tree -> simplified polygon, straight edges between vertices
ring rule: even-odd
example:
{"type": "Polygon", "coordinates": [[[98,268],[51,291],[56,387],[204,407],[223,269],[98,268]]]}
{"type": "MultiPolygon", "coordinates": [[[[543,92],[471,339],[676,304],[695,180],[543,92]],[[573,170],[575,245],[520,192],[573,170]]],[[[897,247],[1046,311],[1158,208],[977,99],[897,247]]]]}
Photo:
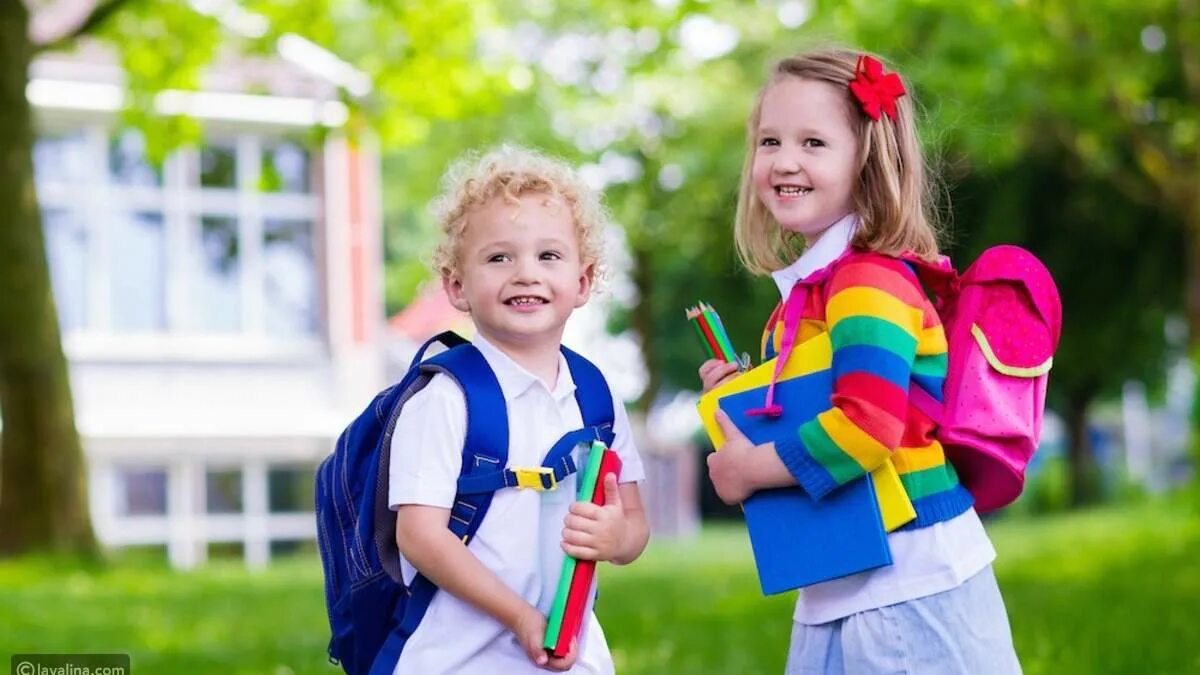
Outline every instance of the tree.
{"type": "Polygon", "coordinates": [[[0,114],[5,119],[0,134],[0,201],[9,205],[10,221],[0,228],[0,246],[4,263],[0,271],[0,413],[3,419],[0,459],[0,554],[40,548],[91,554],[96,548],[88,512],[82,451],[75,425],[69,382],[46,259],[40,213],[34,188],[32,164],[33,120],[26,93],[29,66],[38,49],[50,44],[63,44],[101,25],[123,3],[119,0],[97,4],[74,28],[39,45],[30,38],[30,15],[21,0],[0,1],[0,114]]]}
{"type": "Polygon", "coordinates": [[[1113,190],[1110,181],[1067,171],[1069,151],[1052,143],[1025,156],[1004,171],[967,176],[956,186],[954,205],[958,220],[974,224],[956,246],[960,260],[971,260],[984,247],[1000,240],[1034,249],[1055,274],[1064,305],[1062,338],[1050,379],[1050,404],[1062,413],[1067,429],[1067,458],[1070,471],[1070,501],[1076,507],[1099,499],[1098,471],[1087,428],[1088,412],[1095,400],[1118,394],[1125,381],[1138,378],[1151,386],[1161,386],[1170,358],[1180,356],[1183,345],[1168,340],[1167,320],[1182,309],[1186,259],[1179,216],[1166,207],[1149,207],[1113,190]]]}
{"type": "Polygon", "coordinates": [[[83,456],[75,423],[69,382],[51,287],[32,169],[33,117],[26,93],[30,63],[39,51],[70,48],[83,38],[106,41],[118,49],[131,94],[127,120],[144,128],[154,155],[160,158],[175,145],[197,139],[202,130],[188,119],[151,114],[155,92],[168,88],[195,89],[205,68],[224,45],[241,54],[270,54],[279,36],[291,31],[344,53],[372,76],[376,89],[370,98],[358,101],[350,132],[362,131],[369,121],[387,144],[413,143],[423,137],[431,121],[493,108],[507,87],[493,71],[476,66],[476,32],[491,22],[492,4],[459,0],[417,3],[258,0],[239,7],[255,16],[262,28],[244,36],[228,29],[218,17],[199,14],[190,4],[165,0],[62,0],[51,5],[37,3],[35,16],[23,0],[0,0],[0,200],[9,205],[10,220],[0,231],[4,266],[0,270],[0,413],[3,419],[0,465],[0,555],[41,549],[91,554],[97,549],[88,512],[83,456]]]}
{"type": "Polygon", "coordinates": [[[1200,342],[1200,193],[1194,187],[1200,184],[1200,4],[1192,0],[1099,3],[1082,12],[1072,3],[1059,0],[1039,3],[969,4],[946,2],[895,3],[853,16],[845,9],[839,19],[856,41],[899,57],[928,105],[933,132],[929,137],[968,184],[992,174],[997,192],[1014,201],[984,197],[973,210],[955,209],[962,238],[975,246],[996,234],[994,213],[1010,213],[1034,251],[1043,256],[1063,288],[1065,325],[1061,350],[1052,379],[1053,404],[1067,421],[1074,502],[1089,500],[1093,458],[1085,431],[1090,404],[1098,397],[1112,394],[1125,379],[1158,380],[1164,371],[1164,320],[1181,309],[1188,319],[1194,359],[1200,342]],[[1034,172],[1041,185],[1028,183],[1024,172],[1034,172]],[[1084,254],[1083,240],[1097,244],[1084,254]]]}

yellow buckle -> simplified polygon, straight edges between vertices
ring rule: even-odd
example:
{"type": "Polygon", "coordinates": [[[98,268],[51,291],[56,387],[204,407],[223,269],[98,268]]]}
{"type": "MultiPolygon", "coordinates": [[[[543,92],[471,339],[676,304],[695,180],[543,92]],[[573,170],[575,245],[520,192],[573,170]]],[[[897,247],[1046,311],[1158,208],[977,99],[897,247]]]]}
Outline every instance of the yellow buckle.
{"type": "Polygon", "coordinates": [[[557,489],[557,481],[551,468],[543,467],[535,468],[517,468],[512,470],[516,477],[518,488],[527,488],[542,491],[548,491],[557,489]]]}

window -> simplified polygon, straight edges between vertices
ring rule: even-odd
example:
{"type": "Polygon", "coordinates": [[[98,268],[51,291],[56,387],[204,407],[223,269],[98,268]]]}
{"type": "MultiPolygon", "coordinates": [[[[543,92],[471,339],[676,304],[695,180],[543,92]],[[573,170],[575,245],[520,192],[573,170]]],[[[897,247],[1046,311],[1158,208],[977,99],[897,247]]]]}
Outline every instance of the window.
{"type": "Polygon", "coordinates": [[[275,466],[268,471],[268,497],[269,511],[273,513],[304,512],[312,512],[314,508],[313,478],[316,470],[315,466],[306,465],[302,466],[275,466]]]}
{"type": "Polygon", "coordinates": [[[150,163],[146,156],[144,139],[140,133],[133,131],[125,131],[111,140],[109,147],[109,170],[111,181],[119,185],[134,186],[158,186],[162,184],[162,172],[160,168],[150,163]]]}
{"type": "Polygon", "coordinates": [[[242,472],[236,469],[220,470],[209,469],[206,473],[206,512],[210,514],[235,514],[243,512],[242,486],[242,472]]]}
{"type": "Polygon", "coordinates": [[[263,256],[265,311],[265,326],[268,334],[283,336],[312,334],[316,329],[315,298],[316,294],[311,226],[308,221],[271,219],[264,222],[263,256]]]}
{"type": "Polygon", "coordinates": [[[60,183],[67,184],[74,183],[82,179],[86,173],[87,152],[86,139],[80,130],[59,134],[45,135],[37,139],[34,146],[33,157],[35,172],[35,178],[38,183],[60,183]]]}
{"type": "Polygon", "coordinates": [[[111,220],[111,257],[110,274],[112,279],[110,304],[113,330],[121,333],[159,331],[166,327],[165,284],[165,235],[162,215],[155,213],[117,213],[111,220]]]}
{"type": "Polygon", "coordinates": [[[61,327],[64,332],[80,329],[85,325],[87,314],[87,294],[88,272],[87,263],[88,233],[73,212],[48,208],[42,215],[46,239],[47,257],[51,272],[53,290],[58,309],[61,327]]]}
{"type": "Polygon", "coordinates": [[[116,515],[123,516],[162,515],[167,514],[167,474],[164,468],[117,468],[116,473],[116,515]]]}
{"type": "Polygon", "coordinates": [[[34,159],[46,233],[46,248],[63,332],[109,336],[145,334],[192,338],[241,336],[274,341],[311,342],[317,332],[317,257],[314,247],[314,230],[320,202],[312,193],[314,171],[311,154],[300,142],[253,133],[214,137],[199,147],[176,150],[161,163],[151,162],[143,137],[136,131],[113,132],[100,125],[44,132],[35,144],[34,159]]]}
{"type": "Polygon", "coordinates": [[[310,193],[310,177],[309,154],[300,146],[289,141],[264,148],[262,153],[260,175],[260,187],[263,192],[310,193]]]}
{"type": "Polygon", "coordinates": [[[202,148],[200,152],[200,187],[205,188],[217,188],[234,189],[237,185],[237,160],[236,147],[228,144],[221,145],[213,144],[202,148]]]}
{"type": "Polygon", "coordinates": [[[230,217],[204,216],[200,221],[198,245],[193,249],[192,301],[194,326],[202,332],[232,332],[241,329],[241,289],[238,220],[230,217]]]}

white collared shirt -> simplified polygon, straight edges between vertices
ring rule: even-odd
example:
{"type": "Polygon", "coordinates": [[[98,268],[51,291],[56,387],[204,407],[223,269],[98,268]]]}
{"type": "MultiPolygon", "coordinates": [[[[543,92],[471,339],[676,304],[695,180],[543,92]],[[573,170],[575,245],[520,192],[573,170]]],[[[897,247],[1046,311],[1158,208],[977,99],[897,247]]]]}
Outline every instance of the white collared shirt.
{"type": "MultiPolygon", "coordinates": [[[[517,488],[497,491],[475,538],[468,545],[469,550],[517,594],[546,614],[554,598],[563,557],[561,538],[563,521],[576,494],[576,475],[571,475],[550,493],[517,488]]],[[[454,499],[465,435],[466,411],[463,393],[449,377],[439,374],[405,404],[394,431],[389,472],[389,503],[394,510],[404,503],[451,508],[454,499]]],[[[545,673],[533,665],[513,635],[491,617],[446,592],[438,592],[403,652],[394,673],[428,675],[448,674],[545,673]]],[[[582,427],[581,413],[574,395],[576,388],[565,359],[560,353],[557,383],[552,389],[479,335],[472,340],[493,370],[503,392],[509,420],[509,467],[539,467],[547,451],[564,433],[582,427]]],[[[593,613],[582,637],[579,659],[570,673],[589,674],[613,673],[613,662],[602,631],[593,613]]],[[[645,477],[622,402],[614,400],[614,450],[622,458],[621,483],[640,481],[645,477]]],[[[415,568],[402,558],[402,570],[406,583],[415,575],[415,568]]]]}
{"type": "Polygon", "coordinates": [[[831,263],[849,247],[859,225],[859,220],[856,214],[850,214],[840,219],[824,231],[813,245],[809,246],[799,258],[788,266],[771,273],[782,296],[786,298],[795,282],[806,277],[813,272],[831,263]]]}
{"type": "MultiPolygon", "coordinates": [[[[857,613],[919,598],[952,589],[976,574],[995,559],[995,551],[975,510],[971,508],[954,518],[919,529],[894,532],[887,536],[893,561],[892,565],[810,586],[801,590],[794,612],[794,621],[810,625],[822,624],[857,613]]],[[[858,216],[851,214],[836,222],[792,264],[772,274],[783,298],[787,298],[795,282],[832,263],[848,248],[859,224],[858,216]]]]}

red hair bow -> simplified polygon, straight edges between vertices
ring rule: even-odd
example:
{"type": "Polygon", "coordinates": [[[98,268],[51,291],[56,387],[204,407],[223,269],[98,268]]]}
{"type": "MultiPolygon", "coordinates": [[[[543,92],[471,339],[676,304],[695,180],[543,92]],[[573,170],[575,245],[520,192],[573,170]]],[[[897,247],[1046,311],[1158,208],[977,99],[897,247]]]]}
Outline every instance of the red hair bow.
{"type": "Polygon", "coordinates": [[[865,113],[873,120],[879,120],[882,112],[895,121],[897,115],[896,100],[907,93],[900,78],[895,72],[884,73],[882,64],[870,56],[860,54],[856,68],[856,78],[849,83],[849,88],[860,103],[865,113]]]}

